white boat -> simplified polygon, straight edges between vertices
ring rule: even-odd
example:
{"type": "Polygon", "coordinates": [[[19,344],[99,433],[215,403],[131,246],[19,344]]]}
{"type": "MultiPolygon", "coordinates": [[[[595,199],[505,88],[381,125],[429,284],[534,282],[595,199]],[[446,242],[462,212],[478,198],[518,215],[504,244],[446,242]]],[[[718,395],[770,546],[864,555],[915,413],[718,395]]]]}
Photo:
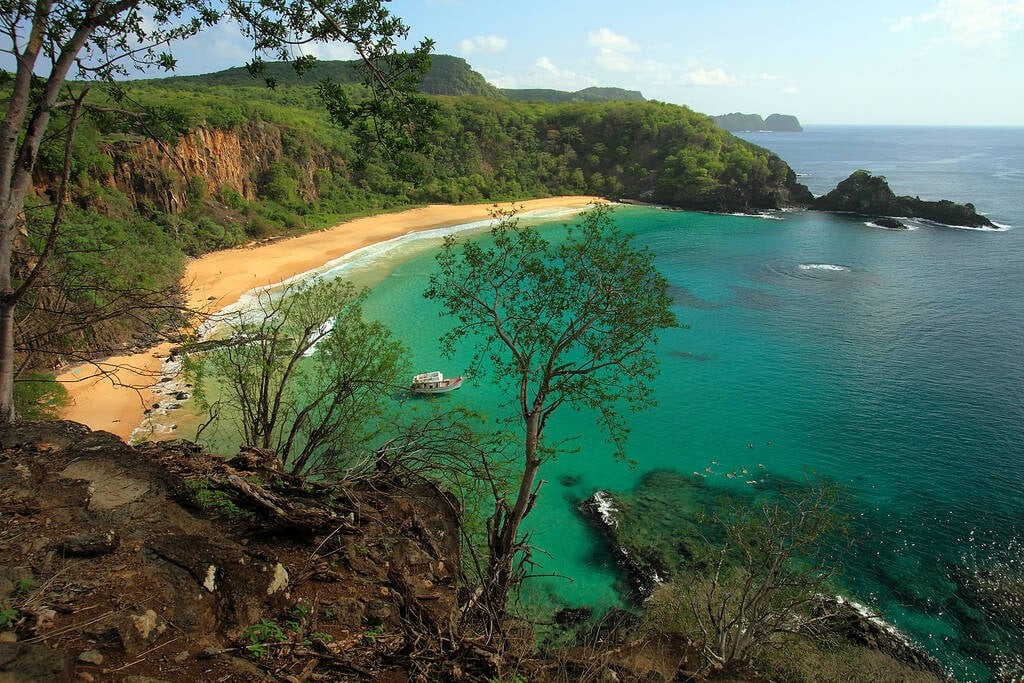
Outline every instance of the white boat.
{"type": "Polygon", "coordinates": [[[432,371],[434,372],[422,373],[414,376],[412,382],[411,391],[415,393],[427,394],[444,393],[460,388],[465,378],[461,376],[454,378],[445,378],[440,371],[432,371]]]}

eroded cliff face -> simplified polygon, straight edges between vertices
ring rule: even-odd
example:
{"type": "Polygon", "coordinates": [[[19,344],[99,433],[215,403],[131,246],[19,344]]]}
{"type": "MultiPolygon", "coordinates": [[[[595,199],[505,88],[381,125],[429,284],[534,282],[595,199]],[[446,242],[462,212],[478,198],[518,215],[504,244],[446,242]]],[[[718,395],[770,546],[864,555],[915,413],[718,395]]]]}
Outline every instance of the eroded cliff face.
{"type": "Polygon", "coordinates": [[[151,139],[118,143],[106,149],[113,163],[113,172],[101,181],[123,192],[143,213],[148,208],[174,214],[185,209],[198,186],[213,194],[229,188],[248,200],[257,198],[259,177],[267,171],[271,164],[287,159],[299,166],[301,173],[300,191],[305,199],[316,199],[316,188],[313,178],[317,169],[342,170],[343,160],[307,140],[299,154],[287,154],[285,140],[287,130],[277,125],[259,121],[251,121],[241,128],[231,130],[202,127],[194,129],[174,143],[159,142],[151,139]]]}

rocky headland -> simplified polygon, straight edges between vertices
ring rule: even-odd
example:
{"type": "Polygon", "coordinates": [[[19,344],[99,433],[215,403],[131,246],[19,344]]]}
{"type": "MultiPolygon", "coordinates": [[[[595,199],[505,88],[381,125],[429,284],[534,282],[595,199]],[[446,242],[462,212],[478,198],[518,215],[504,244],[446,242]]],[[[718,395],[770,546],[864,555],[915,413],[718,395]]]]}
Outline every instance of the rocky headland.
{"type": "Polygon", "coordinates": [[[919,218],[947,225],[973,227],[995,227],[988,218],[977,213],[973,204],[959,204],[948,200],[932,201],[923,200],[918,197],[896,196],[883,176],[876,176],[865,170],[857,170],[830,192],[813,200],[812,208],[824,211],[850,213],[881,218],[884,222],[875,221],[884,227],[898,229],[905,226],[898,218],[919,218]]]}

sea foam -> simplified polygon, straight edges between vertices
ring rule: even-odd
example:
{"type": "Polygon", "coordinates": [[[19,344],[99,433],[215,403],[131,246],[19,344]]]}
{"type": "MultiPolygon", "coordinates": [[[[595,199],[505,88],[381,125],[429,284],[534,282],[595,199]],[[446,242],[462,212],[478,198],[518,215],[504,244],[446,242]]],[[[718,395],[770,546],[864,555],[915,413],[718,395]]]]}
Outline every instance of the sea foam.
{"type": "Polygon", "coordinates": [[[808,270],[835,271],[845,272],[850,270],[849,268],[841,265],[814,263],[809,264],[799,264],[799,269],[807,271],[808,270]]]}

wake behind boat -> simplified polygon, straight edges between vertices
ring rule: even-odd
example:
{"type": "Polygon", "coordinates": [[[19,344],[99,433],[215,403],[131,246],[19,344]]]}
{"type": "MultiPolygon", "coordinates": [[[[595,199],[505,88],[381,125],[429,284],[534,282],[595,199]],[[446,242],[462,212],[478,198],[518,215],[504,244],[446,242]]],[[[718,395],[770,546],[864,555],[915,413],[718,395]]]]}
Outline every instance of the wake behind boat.
{"type": "Polygon", "coordinates": [[[464,376],[459,376],[455,378],[445,378],[440,371],[432,371],[434,372],[422,373],[414,376],[412,382],[411,391],[415,393],[426,394],[446,393],[460,388],[464,380],[464,376]]]}

